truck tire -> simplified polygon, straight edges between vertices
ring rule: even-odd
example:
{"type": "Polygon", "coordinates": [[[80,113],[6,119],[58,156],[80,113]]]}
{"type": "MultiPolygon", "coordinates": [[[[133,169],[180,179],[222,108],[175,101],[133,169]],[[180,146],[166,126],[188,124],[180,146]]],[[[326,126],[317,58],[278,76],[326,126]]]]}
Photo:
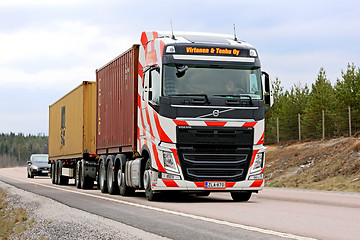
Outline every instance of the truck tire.
{"type": "Polygon", "coordinates": [[[77,161],[76,165],[75,180],[75,185],[79,190],[81,187],[81,168],[80,161],[77,161]]]}
{"type": "Polygon", "coordinates": [[[151,178],[151,160],[149,156],[146,163],[143,177],[145,192],[145,197],[146,197],[148,201],[156,201],[158,198],[159,197],[159,193],[155,193],[152,189],[151,178]]]}
{"type": "Polygon", "coordinates": [[[63,164],[61,160],[59,160],[58,163],[58,184],[61,185],[67,185],[69,181],[69,178],[65,176],[62,176],[62,172],[63,164]]]}
{"type": "Polygon", "coordinates": [[[55,166],[54,162],[52,163],[51,164],[51,180],[52,184],[55,184],[55,166]]]}
{"type": "Polygon", "coordinates": [[[99,182],[99,186],[102,193],[106,193],[108,192],[106,178],[106,167],[105,163],[106,159],[102,159],[104,160],[100,161],[99,170],[99,176],[98,178],[99,182]]]}
{"type": "Polygon", "coordinates": [[[231,196],[234,201],[239,202],[244,201],[248,201],[250,198],[252,194],[252,192],[248,191],[233,191],[235,192],[231,192],[231,196]]]}
{"type": "Polygon", "coordinates": [[[122,154],[120,154],[115,157],[118,159],[119,159],[119,166],[116,173],[117,173],[117,183],[119,187],[119,189],[120,195],[125,196],[130,196],[134,194],[135,190],[135,188],[130,187],[126,185],[125,178],[125,172],[126,156],[122,154]]]}
{"type": "Polygon", "coordinates": [[[81,167],[80,174],[80,183],[81,189],[92,189],[94,185],[94,179],[93,179],[86,175],[85,170],[86,172],[86,168],[84,160],[83,159],[80,163],[81,167]]]}
{"type": "Polygon", "coordinates": [[[117,170],[114,165],[114,157],[113,155],[109,155],[107,158],[107,185],[108,191],[110,195],[114,195],[119,193],[119,188],[117,184],[117,170]]]}
{"type": "Polygon", "coordinates": [[[55,160],[54,165],[54,184],[56,184],[57,186],[58,182],[58,160],[55,160]]]}

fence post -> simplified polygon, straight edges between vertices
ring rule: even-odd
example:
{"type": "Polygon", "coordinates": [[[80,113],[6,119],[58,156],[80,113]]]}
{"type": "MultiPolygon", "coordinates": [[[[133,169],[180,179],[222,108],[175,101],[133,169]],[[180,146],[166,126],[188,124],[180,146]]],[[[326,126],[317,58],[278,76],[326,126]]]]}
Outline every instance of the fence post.
{"type": "Polygon", "coordinates": [[[349,137],[353,136],[352,135],[351,122],[351,109],[350,105],[348,109],[349,119],[349,137]]]}
{"type": "Polygon", "coordinates": [[[298,117],[298,125],[299,137],[299,141],[301,141],[301,116],[299,112],[298,117]]]}
{"type": "Polygon", "coordinates": [[[277,143],[279,143],[279,119],[277,116],[277,143]]]}
{"type": "Polygon", "coordinates": [[[322,110],[322,138],[325,139],[325,112],[326,111],[322,110]]]}

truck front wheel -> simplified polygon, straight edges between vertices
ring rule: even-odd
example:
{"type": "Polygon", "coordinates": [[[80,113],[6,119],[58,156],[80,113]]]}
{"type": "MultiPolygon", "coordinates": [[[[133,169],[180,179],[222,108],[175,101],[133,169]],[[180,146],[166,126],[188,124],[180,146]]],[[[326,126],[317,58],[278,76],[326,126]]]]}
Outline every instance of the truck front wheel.
{"type": "Polygon", "coordinates": [[[231,192],[231,196],[233,200],[237,202],[244,201],[248,201],[250,198],[252,194],[252,192],[248,191],[233,191],[235,192],[231,192]]]}
{"type": "Polygon", "coordinates": [[[152,172],[151,167],[151,161],[150,156],[147,160],[145,167],[143,178],[144,183],[145,193],[146,198],[150,201],[154,201],[158,199],[158,197],[159,193],[156,193],[152,190],[151,177],[152,172]]]}

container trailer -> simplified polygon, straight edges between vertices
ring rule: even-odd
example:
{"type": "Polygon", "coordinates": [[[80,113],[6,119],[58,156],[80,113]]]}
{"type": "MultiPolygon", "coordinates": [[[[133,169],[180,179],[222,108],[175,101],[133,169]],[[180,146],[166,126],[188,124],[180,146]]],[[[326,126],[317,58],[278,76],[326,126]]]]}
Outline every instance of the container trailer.
{"type": "Polygon", "coordinates": [[[49,148],[49,160],[54,170],[52,174],[54,184],[66,184],[69,178],[75,178],[77,188],[92,188],[95,181],[102,193],[130,195],[136,190],[144,190],[147,200],[156,200],[160,193],[185,192],[205,196],[216,191],[230,192],[234,201],[248,201],[252,193],[261,190],[264,185],[264,164],[265,160],[264,133],[264,115],[272,104],[272,91],[269,75],[261,70],[260,60],[254,47],[229,35],[192,33],[142,32],[140,45],[134,45],[128,50],[102,67],[96,70],[96,91],[93,90],[94,83],[86,82],[50,107],[49,148]],[[91,95],[83,93],[76,101],[70,100],[77,91],[85,86],[91,85],[91,95]],[[75,108],[76,114],[70,114],[75,108]]]}

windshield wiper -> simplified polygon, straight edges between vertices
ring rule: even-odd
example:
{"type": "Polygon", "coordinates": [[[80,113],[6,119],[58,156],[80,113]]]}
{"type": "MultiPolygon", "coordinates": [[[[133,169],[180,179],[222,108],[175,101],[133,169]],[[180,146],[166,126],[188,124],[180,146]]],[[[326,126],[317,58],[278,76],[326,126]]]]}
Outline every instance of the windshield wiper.
{"type": "Polygon", "coordinates": [[[238,94],[217,94],[212,96],[230,97],[240,97],[238,98],[244,97],[249,99],[251,105],[253,105],[252,99],[250,95],[238,94]]]}
{"type": "Polygon", "coordinates": [[[207,104],[210,104],[210,101],[207,95],[205,94],[169,94],[171,95],[167,95],[171,97],[174,96],[190,96],[188,97],[197,96],[204,97],[206,101],[207,104]]]}

